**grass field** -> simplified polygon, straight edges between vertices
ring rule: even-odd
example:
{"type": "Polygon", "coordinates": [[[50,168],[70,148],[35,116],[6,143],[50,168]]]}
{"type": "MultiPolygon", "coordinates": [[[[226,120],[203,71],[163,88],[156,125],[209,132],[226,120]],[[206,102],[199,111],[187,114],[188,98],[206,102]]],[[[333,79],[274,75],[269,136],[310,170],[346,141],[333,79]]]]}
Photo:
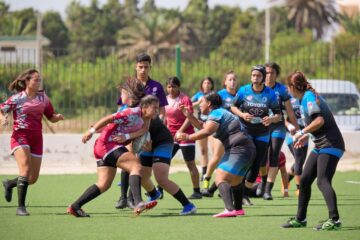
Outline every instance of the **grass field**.
{"type": "MultiPolygon", "coordinates": [[[[311,229],[320,220],[327,219],[327,209],[321,194],[314,183],[313,188],[313,193],[308,212],[308,228],[296,229],[283,229],[279,226],[296,213],[297,199],[291,189],[291,197],[286,199],[280,197],[279,182],[275,185],[273,193],[275,199],[271,201],[265,201],[261,199],[254,199],[255,206],[245,207],[246,216],[242,217],[223,219],[213,219],[212,215],[223,210],[223,202],[217,197],[193,201],[199,210],[195,216],[179,216],[181,205],[168,194],[161,200],[156,208],[138,217],[134,216],[130,210],[117,210],[113,207],[118,197],[119,189],[114,182],[113,186],[110,190],[93,201],[84,206],[84,210],[91,214],[90,218],[76,218],[65,214],[67,206],[79,196],[88,186],[96,181],[96,175],[42,175],[36,185],[30,187],[27,200],[30,217],[15,217],[17,198],[15,191],[12,203],[6,203],[4,197],[0,197],[0,240],[26,239],[84,239],[88,240],[97,239],[128,239],[132,240],[173,239],[199,240],[206,239],[226,240],[231,239],[271,240],[276,239],[314,239],[318,240],[325,239],[360,239],[360,172],[355,172],[337,173],[333,180],[338,197],[338,204],[343,227],[340,231],[322,232],[317,232],[311,229]]],[[[192,193],[188,173],[178,173],[171,176],[183,189],[188,194],[192,193]]],[[[13,176],[0,176],[1,179],[13,176]]]]}

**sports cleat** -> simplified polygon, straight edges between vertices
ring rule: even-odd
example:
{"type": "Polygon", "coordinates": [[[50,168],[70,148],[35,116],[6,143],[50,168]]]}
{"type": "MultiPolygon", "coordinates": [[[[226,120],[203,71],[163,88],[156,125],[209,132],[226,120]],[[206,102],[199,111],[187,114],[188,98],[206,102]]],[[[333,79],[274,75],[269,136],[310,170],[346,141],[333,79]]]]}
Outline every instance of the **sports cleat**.
{"type": "Polygon", "coordinates": [[[134,213],[137,215],[139,215],[143,212],[149,210],[153,208],[157,205],[157,201],[155,200],[156,201],[145,202],[143,201],[138,204],[134,209],[134,213]]]}
{"type": "Polygon", "coordinates": [[[161,193],[159,190],[156,190],[156,195],[154,197],[150,197],[149,195],[148,199],[149,203],[151,201],[156,201],[154,200],[160,199],[162,194],[161,193]]]}
{"type": "Polygon", "coordinates": [[[253,205],[253,204],[248,196],[243,196],[243,200],[242,201],[243,205],[249,206],[253,205]]]}
{"type": "Polygon", "coordinates": [[[70,205],[67,209],[67,213],[72,215],[76,217],[90,217],[90,215],[86,213],[81,209],[78,209],[71,206],[70,205]]]}
{"type": "Polygon", "coordinates": [[[157,187],[158,192],[159,191],[161,195],[160,195],[159,199],[163,199],[164,197],[164,192],[162,187],[158,186],[157,187]]]}
{"type": "Polygon", "coordinates": [[[307,223],[307,221],[306,220],[300,221],[295,218],[290,218],[286,223],[281,226],[284,228],[297,228],[306,227],[307,223]]]}
{"type": "Polygon", "coordinates": [[[258,184],[256,191],[256,196],[258,197],[262,197],[264,193],[265,188],[265,184],[263,184],[262,182],[258,184]]]}
{"type": "Polygon", "coordinates": [[[203,182],[203,187],[204,189],[208,189],[209,187],[210,181],[206,179],[204,179],[203,182]]]}
{"type": "Polygon", "coordinates": [[[5,192],[4,190],[4,193],[5,199],[7,202],[11,202],[12,198],[12,193],[13,187],[12,189],[9,185],[9,180],[7,179],[5,180],[3,180],[2,183],[4,187],[5,192]]]}
{"type": "Polygon", "coordinates": [[[211,192],[207,189],[202,189],[201,192],[202,196],[205,197],[213,197],[214,193],[211,192]]]}
{"type": "Polygon", "coordinates": [[[236,211],[236,216],[244,216],[245,215],[245,211],[242,209],[238,210],[234,210],[236,211]]]}
{"type": "Polygon", "coordinates": [[[320,224],[316,225],[313,229],[318,231],[327,230],[337,230],[341,229],[341,221],[339,220],[335,221],[331,219],[328,219],[328,220],[320,222],[320,224]]]}
{"type": "Polygon", "coordinates": [[[16,211],[16,215],[19,216],[28,216],[30,215],[27,211],[25,207],[18,207],[16,211]]]}
{"type": "Polygon", "coordinates": [[[193,192],[192,195],[189,196],[188,199],[202,199],[202,194],[199,192],[193,192]]]}
{"type": "Polygon", "coordinates": [[[188,203],[188,204],[184,206],[182,211],[181,211],[179,215],[181,215],[182,216],[195,214],[197,209],[196,208],[194,204],[190,203],[188,203]]]}
{"type": "Polygon", "coordinates": [[[217,214],[213,215],[214,218],[219,218],[232,217],[236,217],[237,215],[236,213],[238,212],[235,210],[230,211],[226,209],[224,211],[217,214]]]}
{"type": "Polygon", "coordinates": [[[127,207],[131,209],[134,209],[135,207],[134,199],[130,198],[128,199],[127,200],[127,207]]]}
{"type": "Polygon", "coordinates": [[[117,202],[115,206],[116,209],[123,209],[127,207],[127,200],[128,202],[127,198],[125,198],[121,197],[117,202]]]}
{"type": "Polygon", "coordinates": [[[273,200],[273,198],[271,194],[272,193],[269,193],[265,192],[263,196],[263,199],[266,200],[273,200]]]}

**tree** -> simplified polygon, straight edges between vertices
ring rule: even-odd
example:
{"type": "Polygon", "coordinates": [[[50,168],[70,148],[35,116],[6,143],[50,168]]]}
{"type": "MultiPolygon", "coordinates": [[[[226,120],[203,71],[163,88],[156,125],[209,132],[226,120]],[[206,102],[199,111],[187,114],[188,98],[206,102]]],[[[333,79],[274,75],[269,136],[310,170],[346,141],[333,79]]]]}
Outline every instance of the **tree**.
{"type": "Polygon", "coordinates": [[[155,1],[153,0],[147,0],[144,4],[142,8],[142,13],[145,14],[150,13],[156,11],[157,11],[157,6],[156,8],[155,1]]]}
{"type": "Polygon", "coordinates": [[[359,13],[352,16],[351,16],[344,14],[345,15],[340,15],[340,22],[341,24],[347,32],[349,32],[353,34],[356,34],[360,35],[360,15],[359,13]]]}
{"type": "Polygon", "coordinates": [[[194,27],[198,28],[199,29],[205,29],[208,16],[208,9],[209,11],[208,5],[208,1],[206,0],[190,0],[186,8],[183,13],[186,20],[187,21],[192,23],[194,27]]]}
{"type": "Polygon", "coordinates": [[[124,8],[125,10],[125,17],[127,24],[129,24],[137,17],[139,13],[138,4],[138,0],[125,0],[124,8]]]}
{"type": "Polygon", "coordinates": [[[32,35],[36,34],[36,14],[33,8],[29,8],[19,11],[12,12],[12,13],[8,12],[8,5],[1,5],[0,9],[1,13],[0,22],[0,35],[12,36],[25,35],[32,35]]]}
{"type": "MultiPolygon", "coordinates": [[[[286,0],[286,6],[288,9],[288,19],[294,22],[296,30],[299,32],[302,32],[304,28],[309,28],[315,31],[315,38],[319,39],[323,36],[324,32],[324,28],[338,21],[338,13],[335,7],[335,0],[286,0]]],[[[273,1],[279,1],[275,0],[273,1]]]]}
{"type": "Polygon", "coordinates": [[[53,54],[55,55],[62,54],[57,50],[62,49],[66,49],[69,43],[68,29],[67,28],[61,18],[60,14],[57,12],[51,11],[49,11],[44,14],[42,23],[42,27],[43,35],[50,40],[50,44],[49,44],[48,48],[50,48],[53,54]]]}

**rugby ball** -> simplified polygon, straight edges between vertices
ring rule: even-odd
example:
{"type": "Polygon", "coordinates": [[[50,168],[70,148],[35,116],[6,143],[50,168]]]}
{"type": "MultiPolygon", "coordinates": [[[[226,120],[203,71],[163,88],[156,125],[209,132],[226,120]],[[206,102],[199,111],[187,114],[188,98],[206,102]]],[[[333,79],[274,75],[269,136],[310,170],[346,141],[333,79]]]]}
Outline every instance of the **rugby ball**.
{"type": "Polygon", "coordinates": [[[150,141],[150,134],[151,133],[147,132],[145,134],[139,137],[135,138],[132,142],[132,148],[135,153],[139,153],[141,152],[143,147],[146,142],[150,141]]]}

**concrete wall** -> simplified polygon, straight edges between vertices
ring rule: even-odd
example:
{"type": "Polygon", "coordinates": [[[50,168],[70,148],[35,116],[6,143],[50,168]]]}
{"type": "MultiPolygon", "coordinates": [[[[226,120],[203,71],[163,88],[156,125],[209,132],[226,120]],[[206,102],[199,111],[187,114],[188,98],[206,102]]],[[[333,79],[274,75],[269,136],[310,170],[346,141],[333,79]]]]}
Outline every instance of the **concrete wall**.
{"type": "MultiPolygon", "coordinates": [[[[82,144],[81,139],[82,135],[78,134],[44,134],[44,152],[41,172],[47,174],[80,173],[90,173],[96,171],[96,165],[93,153],[93,148],[94,142],[97,136],[95,136],[86,144],[82,144]]],[[[360,132],[344,132],[343,134],[346,144],[346,152],[339,164],[339,170],[360,170],[360,132]]],[[[0,134],[0,174],[17,174],[17,167],[10,150],[10,134],[0,134]]],[[[288,165],[292,164],[293,159],[286,146],[284,146],[283,149],[287,157],[287,163],[288,165]]],[[[180,151],[174,159],[182,159],[180,151]]],[[[199,160],[199,148],[197,147],[196,159],[199,160]]],[[[181,163],[183,161],[175,161],[181,163]]]]}

